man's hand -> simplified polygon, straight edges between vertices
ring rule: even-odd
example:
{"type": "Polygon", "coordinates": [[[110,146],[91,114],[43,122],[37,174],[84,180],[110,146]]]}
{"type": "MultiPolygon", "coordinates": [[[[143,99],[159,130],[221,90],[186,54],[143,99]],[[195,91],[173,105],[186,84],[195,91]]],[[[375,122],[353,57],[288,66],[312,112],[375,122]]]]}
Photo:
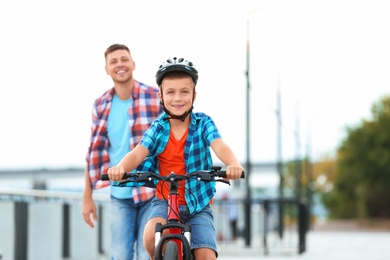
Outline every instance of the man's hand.
{"type": "Polygon", "coordinates": [[[96,206],[92,198],[85,198],[83,199],[82,210],[82,215],[85,222],[92,228],[94,228],[94,221],[95,223],[98,219],[97,213],[96,206]]]}

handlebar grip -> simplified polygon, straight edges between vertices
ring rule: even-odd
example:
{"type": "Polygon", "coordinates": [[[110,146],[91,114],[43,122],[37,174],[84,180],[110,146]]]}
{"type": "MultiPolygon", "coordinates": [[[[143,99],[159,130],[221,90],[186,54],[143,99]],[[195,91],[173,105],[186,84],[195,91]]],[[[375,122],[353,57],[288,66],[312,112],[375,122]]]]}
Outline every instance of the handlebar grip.
{"type": "MultiPolygon", "coordinates": [[[[225,178],[226,178],[226,171],[220,171],[219,174],[220,177],[225,178]]],[[[243,171],[240,178],[244,179],[245,177],[245,171],[243,171]]]]}
{"type": "MultiPolygon", "coordinates": [[[[105,181],[109,181],[110,180],[108,174],[102,174],[101,176],[101,180],[105,181]]],[[[122,178],[122,179],[126,179],[130,173],[124,173],[123,177],[122,178]]]]}

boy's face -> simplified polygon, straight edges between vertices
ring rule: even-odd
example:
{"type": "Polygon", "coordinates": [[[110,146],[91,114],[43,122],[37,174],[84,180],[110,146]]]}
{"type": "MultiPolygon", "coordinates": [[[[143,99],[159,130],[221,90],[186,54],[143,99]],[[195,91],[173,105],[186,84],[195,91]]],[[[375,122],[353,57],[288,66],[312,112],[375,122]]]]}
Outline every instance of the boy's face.
{"type": "Polygon", "coordinates": [[[192,108],[193,102],[195,101],[196,95],[194,83],[191,77],[179,78],[170,78],[168,77],[163,79],[160,90],[159,95],[160,100],[163,101],[166,108],[172,115],[181,116],[192,108]]]}
{"type": "Polygon", "coordinates": [[[126,50],[119,49],[108,54],[106,58],[106,64],[105,68],[107,75],[110,75],[112,79],[115,83],[124,83],[132,79],[132,75],[133,71],[135,68],[135,64],[129,52],[126,50]]]}

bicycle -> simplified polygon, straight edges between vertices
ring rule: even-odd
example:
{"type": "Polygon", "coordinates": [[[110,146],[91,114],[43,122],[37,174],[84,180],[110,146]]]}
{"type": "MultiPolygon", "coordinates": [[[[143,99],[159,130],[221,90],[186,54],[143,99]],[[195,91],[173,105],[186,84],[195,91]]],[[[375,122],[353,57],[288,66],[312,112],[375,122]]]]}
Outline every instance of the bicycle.
{"type": "MultiPolygon", "coordinates": [[[[183,175],[172,173],[167,176],[161,176],[155,173],[146,171],[138,172],[125,173],[123,177],[124,180],[119,183],[119,187],[129,182],[134,182],[149,183],[156,179],[170,184],[170,191],[167,202],[168,206],[168,216],[166,224],[157,223],[155,227],[155,260],[188,260],[195,259],[191,251],[191,225],[182,220],[179,215],[179,199],[178,192],[179,182],[191,178],[195,178],[202,181],[208,182],[212,181],[225,183],[230,185],[230,182],[225,179],[226,175],[226,171],[222,171],[220,166],[213,166],[210,170],[206,171],[206,170],[194,172],[183,175]],[[168,230],[168,233],[163,235],[164,230],[168,230]]],[[[109,180],[107,174],[103,174],[101,180],[109,180]]],[[[241,178],[245,178],[245,172],[243,172],[241,178]]]]}

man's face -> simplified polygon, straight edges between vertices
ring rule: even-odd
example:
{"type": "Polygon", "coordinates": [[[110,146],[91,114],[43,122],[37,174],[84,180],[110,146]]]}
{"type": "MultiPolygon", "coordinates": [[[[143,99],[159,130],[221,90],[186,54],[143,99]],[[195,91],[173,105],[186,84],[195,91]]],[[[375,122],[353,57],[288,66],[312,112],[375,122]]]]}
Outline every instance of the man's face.
{"type": "Polygon", "coordinates": [[[135,68],[135,64],[130,54],[127,50],[117,50],[108,54],[106,58],[106,64],[105,68],[107,75],[110,75],[114,82],[123,83],[124,83],[132,79],[132,73],[135,68]]]}

